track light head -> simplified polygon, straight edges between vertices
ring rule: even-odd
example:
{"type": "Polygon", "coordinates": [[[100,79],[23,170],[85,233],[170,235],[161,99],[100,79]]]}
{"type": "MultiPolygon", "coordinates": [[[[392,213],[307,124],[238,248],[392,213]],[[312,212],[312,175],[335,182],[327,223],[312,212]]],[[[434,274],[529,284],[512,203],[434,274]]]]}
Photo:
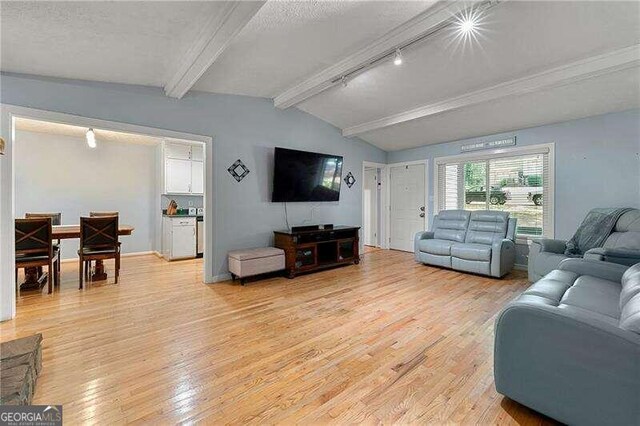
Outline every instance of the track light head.
{"type": "Polygon", "coordinates": [[[402,55],[400,48],[397,48],[395,52],[393,63],[398,66],[402,64],[403,60],[402,55]]]}
{"type": "Polygon", "coordinates": [[[90,148],[96,148],[97,144],[94,130],[91,128],[89,128],[86,133],[86,141],[87,143],[90,148]]]}

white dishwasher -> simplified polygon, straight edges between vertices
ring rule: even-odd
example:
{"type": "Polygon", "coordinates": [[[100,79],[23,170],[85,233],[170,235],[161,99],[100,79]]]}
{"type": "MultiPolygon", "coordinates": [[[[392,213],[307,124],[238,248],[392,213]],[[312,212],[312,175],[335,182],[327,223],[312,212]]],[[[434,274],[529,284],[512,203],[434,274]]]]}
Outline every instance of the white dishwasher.
{"type": "Polygon", "coordinates": [[[164,243],[166,244],[163,250],[165,258],[169,260],[192,258],[196,257],[196,217],[164,217],[164,243]]]}

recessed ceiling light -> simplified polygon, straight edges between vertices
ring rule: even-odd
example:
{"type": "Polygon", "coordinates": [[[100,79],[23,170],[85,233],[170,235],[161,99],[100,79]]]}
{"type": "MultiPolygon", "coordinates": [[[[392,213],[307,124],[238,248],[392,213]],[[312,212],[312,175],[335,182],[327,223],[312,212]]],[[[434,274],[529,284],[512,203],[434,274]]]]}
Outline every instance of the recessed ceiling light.
{"type": "Polygon", "coordinates": [[[397,48],[395,52],[394,61],[392,62],[396,65],[401,65],[403,61],[401,52],[399,48],[397,48]]]}
{"type": "Polygon", "coordinates": [[[87,143],[90,148],[96,148],[97,144],[94,130],[91,128],[89,128],[86,133],[86,141],[87,143]]]}

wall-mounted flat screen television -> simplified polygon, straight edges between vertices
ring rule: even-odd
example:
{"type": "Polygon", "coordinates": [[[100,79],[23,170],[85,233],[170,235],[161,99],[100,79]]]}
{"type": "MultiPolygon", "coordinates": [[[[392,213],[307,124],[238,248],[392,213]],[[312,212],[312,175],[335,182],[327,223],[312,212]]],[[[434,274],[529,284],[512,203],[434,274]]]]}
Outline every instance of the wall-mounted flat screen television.
{"type": "Polygon", "coordinates": [[[340,192],[343,157],[341,156],[294,150],[275,147],[275,159],[272,200],[273,202],[338,201],[340,192]]]}

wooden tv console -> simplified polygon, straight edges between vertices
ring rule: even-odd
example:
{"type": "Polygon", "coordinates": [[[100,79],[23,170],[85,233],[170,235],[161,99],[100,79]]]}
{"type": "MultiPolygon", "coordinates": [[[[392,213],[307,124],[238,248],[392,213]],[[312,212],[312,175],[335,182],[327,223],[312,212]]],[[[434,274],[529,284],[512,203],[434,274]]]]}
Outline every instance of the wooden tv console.
{"type": "Polygon", "coordinates": [[[275,247],[285,250],[285,267],[289,278],[294,278],[298,273],[310,272],[345,264],[354,263],[359,264],[359,227],[341,226],[335,226],[329,229],[313,229],[309,227],[303,230],[290,230],[274,231],[275,237],[275,247]]]}

